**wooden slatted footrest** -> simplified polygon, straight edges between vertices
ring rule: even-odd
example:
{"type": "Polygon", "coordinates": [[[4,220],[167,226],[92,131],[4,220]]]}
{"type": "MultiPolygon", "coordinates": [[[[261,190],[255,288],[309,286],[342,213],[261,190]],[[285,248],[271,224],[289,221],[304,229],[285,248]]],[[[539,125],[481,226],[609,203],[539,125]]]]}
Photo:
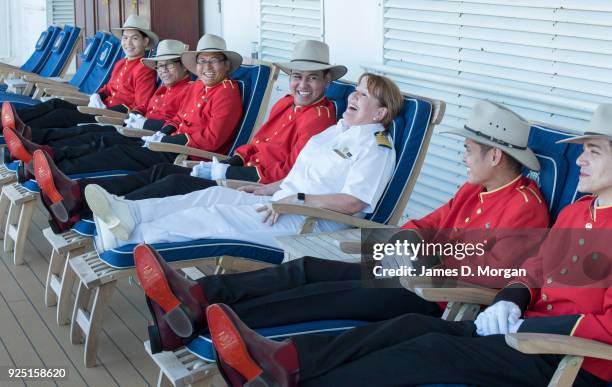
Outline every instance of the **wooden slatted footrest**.
{"type": "Polygon", "coordinates": [[[158,386],[163,386],[172,385],[177,387],[188,386],[225,386],[226,384],[222,378],[215,363],[208,363],[194,355],[185,348],[172,352],[168,351],[152,354],[149,341],[145,341],[144,345],[147,352],[160,369],[160,373],[158,379],[158,386]]]}
{"type": "Polygon", "coordinates": [[[70,322],[71,314],[72,310],[70,302],[72,291],[76,277],[73,270],[69,267],[68,262],[70,258],[80,255],[91,250],[93,245],[91,237],[81,235],[71,230],[60,234],[54,234],[50,227],[43,230],[43,234],[52,247],[52,253],[50,258],[48,271],[46,280],[45,297],[45,303],[47,307],[53,306],[57,304],[57,314],[56,318],[59,325],[64,325],[70,322]]]}
{"type": "MultiPolygon", "coordinates": [[[[103,317],[112,295],[117,285],[117,280],[133,275],[135,271],[133,267],[120,269],[111,267],[100,259],[96,251],[91,251],[70,259],[67,262],[79,279],[79,283],[71,321],[71,342],[75,344],[85,342],[84,361],[86,367],[95,366],[98,341],[102,328],[103,317]],[[90,305],[93,296],[93,300],[90,305]]],[[[193,260],[171,262],[171,267],[182,268],[195,266],[193,260]]]]}
{"type": "Polygon", "coordinates": [[[8,213],[5,225],[4,240],[4,253],[13,252],[14,264],[18,265],[23,263],[24,258],[23,254],[28,230],[32,220],[33,212],[39,194],[27,190],[19,182],[3,186],[0,198],[0,211],[8,206],[8,213]]]}
{"type": "Polygon", "coordinates": [[[0,186],[1,186],[15,182],[17,179],[16,172],[7,168],[4,164],[0,164],[0,186]]]}

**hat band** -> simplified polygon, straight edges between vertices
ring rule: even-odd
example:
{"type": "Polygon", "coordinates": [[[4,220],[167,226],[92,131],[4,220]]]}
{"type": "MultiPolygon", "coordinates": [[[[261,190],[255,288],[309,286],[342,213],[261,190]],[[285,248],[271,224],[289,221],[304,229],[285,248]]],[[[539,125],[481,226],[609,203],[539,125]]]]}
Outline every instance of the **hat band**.
{"type": "Polygon", "coordinates": [[[595,132],[584,132],[584,135],[587,136],[599,136],[612,137],[612,135],[606,134],[595,132]]]}
{"type": "Polygon", "coordinates": [[[464,128],[480,137],[482,137],[497,144],[508,147],[509,148],[522,150],[526,150],[529,149],[525,146],[523,146],[515,145],[485,134],[482,132],[471,128],[464,124],[464,128]]]}
{"type": "MultiPolygon", "coordinates": [[[[162,59],[165,57],[180,57],[181,55],[181,53],[169,53],[165,54],[161,54],[151,58],[147,58],[150,59],[162,59]]],[[[147,59],[146,57],[145,59],[147,59]]]]}
{"type": "Polygon", "coordinates": [[[320,64],[327,65],[331,65],[327,62],[319,61],[307,59],[294,59],[289,62],[303,61],[301,62],[308,62],[320,64]]]}

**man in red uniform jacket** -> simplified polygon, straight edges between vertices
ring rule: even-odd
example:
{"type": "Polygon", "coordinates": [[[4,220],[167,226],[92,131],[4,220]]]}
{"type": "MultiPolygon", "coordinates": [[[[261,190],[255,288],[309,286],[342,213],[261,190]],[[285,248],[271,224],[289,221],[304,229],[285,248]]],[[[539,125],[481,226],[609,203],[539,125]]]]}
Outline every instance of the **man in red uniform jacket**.
{"type": "MultiPolygon", "coordinates": [[[[140,59],[144,57],[146,49],[154,49],[159,40],[156,34],[150,30],[148,21],[140,15],[130,15],[121,28],[112,28],[113,33],[121,40],[121,45],[126,57],[118,61],[113,68],[110,80],[95,93],[90,96],[89,106],[109,109],[122,112],[134,111],[143,112],[149,99],[155,91],[156,77],[155,71],[143,65],[140,59]]],[[[66,128],[74,126],[80,123],[95,122],[94,116],[78,112],[76,105],[60,99],[53,99],[30,107],[19,108],[14,113],[35,132],[40,128],[66,128]]],[[[14,128],[14,121],[11,123],[5,120],[3,110],[3,128],[8,126],[14,128]]]]}
{"type": "MultiPolygon", "coordinates": [[[[293,56],[295,60],[281,66],[290,76],[289,84],[292,95],[285,96],[274,105],[268,119],[248,144],[238,147],[231,158],[215,165],[215,169],[223,168],[226,176],[216,176],[215,179],[226,178],[259,182],[264,184],[277,181],[285,177],[293,165],[297,156],[307,141],[314,135],[319,133],[336,122],[336,113],[334,104],[325,97],[324,91],[331,81],[339,78],[346,73],[346,68],[342,66],[329,65],[328,47],[325,43],[316,41],[304,41],[297,44],[293,56]]],[[[41,187],[43,197],[49,197],[58,189],[67,203],[72,203],[61,210],[62,214],[69,213],[70,222],[62,224],[53,212],[55,225],[64,224],[59,229],[67,227],[82,217],[89,218],[91,214],[82,194],[86,184],[98,184],[111,193],[123,196],[131,200],[184,194],[216,185],[211,175],[213,163],[203,163],[196,167],[199,176],[191,176],[192,169],[164,163],[131,175],[117,177],[71,180],[64,176],[50,161],[35,168],[44,171],[49,171],[49,175],[54,176],[54,188],[41,187]],[[208,174],[204,175],[201,170],[208,166],[208,174]]],[[[180,127],[167,122],[163,131],[180,127]]],[[[186,142],[187,135],[176,138],[186,142]]]]}
{"type": "MultiPolygon", "coordinates": [[[[219,303],[207,308],[208,323],[214,345],[227,381],[234,387],[248,381],[263,381],[262,386],[276,381],[280,386],[341,385],[370,385],[385,386],[454,383],[477,385],[511,386],[520,385],[538,386],[547,385],[563,356],[522,354],[505,343],[503,334],[517,332],[549,333],[579,337],[612,344],[612,293],[609,286],[612,279],[610,258],[600,243],[589,245],[587,236],[564,239],[550,248],[542,248],[536,257],[525,262],[524,268],[541,267],[543,282],[540,289],[532,289],[520,283],[510,285],[499,292],[493,304],[480,314],[475,321],[450,322],[431,317],[411,314],[353,329],[338,336],[304,335],[280,342],[265,339],[246,327],[228,306],[219,303]],[[572,287],[566,278],[580,278],[584,272],[598,275],[592,282],[572,287]],[[562,252],[554,257],[543,256],[551,251],[562,252]]],[[[612,228],[612,105],[608,104],[597,108],[588,133],[564,141],[582,143],[585,149],[576,162],[581,171],[577,191],[594,193],[563,209],[549,236],[556,242],[555,233],[568,228],[578,236],[612,228]]],[[[575,386],[603,386],[612,381],[612,361],[586,357],[574,382],[575,386]]]]}

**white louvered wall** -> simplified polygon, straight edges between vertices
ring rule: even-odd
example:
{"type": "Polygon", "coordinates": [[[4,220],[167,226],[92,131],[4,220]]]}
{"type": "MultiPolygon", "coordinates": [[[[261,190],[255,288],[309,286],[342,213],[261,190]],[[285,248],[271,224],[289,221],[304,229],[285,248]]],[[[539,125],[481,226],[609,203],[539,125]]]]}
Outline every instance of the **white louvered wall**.
{"type": "MultiPolygon", "coordinates": [[[[384,65],[365,66],[387,74],[399,82],[402,90],[447,101],[446,115],[438,130],[462,127],[475,100],[485,98],[505,103],[526,118],[583,130],[597,103],[612,102],[612,1],[595,0],[384,0],[384,65]]],[[[407,216],[421,217],[449,199],[465,178],[465,167],[460,163],[462,142],[455,137],[436,134],[432,140],[423,170],[407,208],[407,216]]]]}
{"type": "Polygon", "coordinates": [[[11,48],[11,37],[10,24],[11,16],[9,0],[0,0],[0,60],[6,61],[9,57],[10,59],[12,53],[11,48]]]}
{"type": "Polygon", "coordinates": [[[323,33],[322,0],[260,0],[260,57],[265,60],[272,61],[288,61],[296,42],[304,39],[323,40],[323,33]]]}
{"type": "Polygon", "coordinates": [[[67,24],[75,26],[74,4],[74,0],[47,0],[47,20],[50,25],[55,25],[63,27],[67,24]]]}
{"type": "MultiPolygon", "coordinates": [[[[272,62],[285,62],[289,61],[296,42],[305,39],[324,40],[323,5],[323,0],[260,0],[260,26],[259,57],[264,60],[272,62]]],[[[288,79],[281,71],[272,93],[271,101],[276,101],[289,92],[288,79]]],[[[268,107],[268,114],[274,104],[270,103],[268,107]]]]}

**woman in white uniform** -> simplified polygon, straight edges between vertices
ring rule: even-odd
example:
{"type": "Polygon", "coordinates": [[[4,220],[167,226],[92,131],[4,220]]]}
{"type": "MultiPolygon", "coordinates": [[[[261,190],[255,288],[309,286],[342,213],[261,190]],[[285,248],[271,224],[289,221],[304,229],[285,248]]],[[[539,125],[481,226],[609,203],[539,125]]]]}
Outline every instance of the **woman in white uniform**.
{"type": "MultiPolygon", "coordinates": [[[[133,201],[125,200],[110,194],[97,185],[88,185],[85,191],[87,201],[94,214],[98,232],[96,243],[99,249],[108,250],[125,244],[177,242],[211,237],[236,239],[276,246],[275,236],[296,234],[305,217],[297,215],[278,215],[268,204],[272,202],[299,203],[361,217],[373,211],[391,177],[395,162],[395,152],[385,128],[401,110],[404,101],[396,84],[387,78],[367,73],[360,77],[356,90],[349,96],[347,109],[338,123],[310,139],[299,155],[294,166],[284,180],[263,186],[249,185],[237,190],[224,187],[214,187],[184,195],[133,201]]],[[[317,224],[315,232],[327,232],[345,228],[342,224],[325,221],[317,224]]]]}

